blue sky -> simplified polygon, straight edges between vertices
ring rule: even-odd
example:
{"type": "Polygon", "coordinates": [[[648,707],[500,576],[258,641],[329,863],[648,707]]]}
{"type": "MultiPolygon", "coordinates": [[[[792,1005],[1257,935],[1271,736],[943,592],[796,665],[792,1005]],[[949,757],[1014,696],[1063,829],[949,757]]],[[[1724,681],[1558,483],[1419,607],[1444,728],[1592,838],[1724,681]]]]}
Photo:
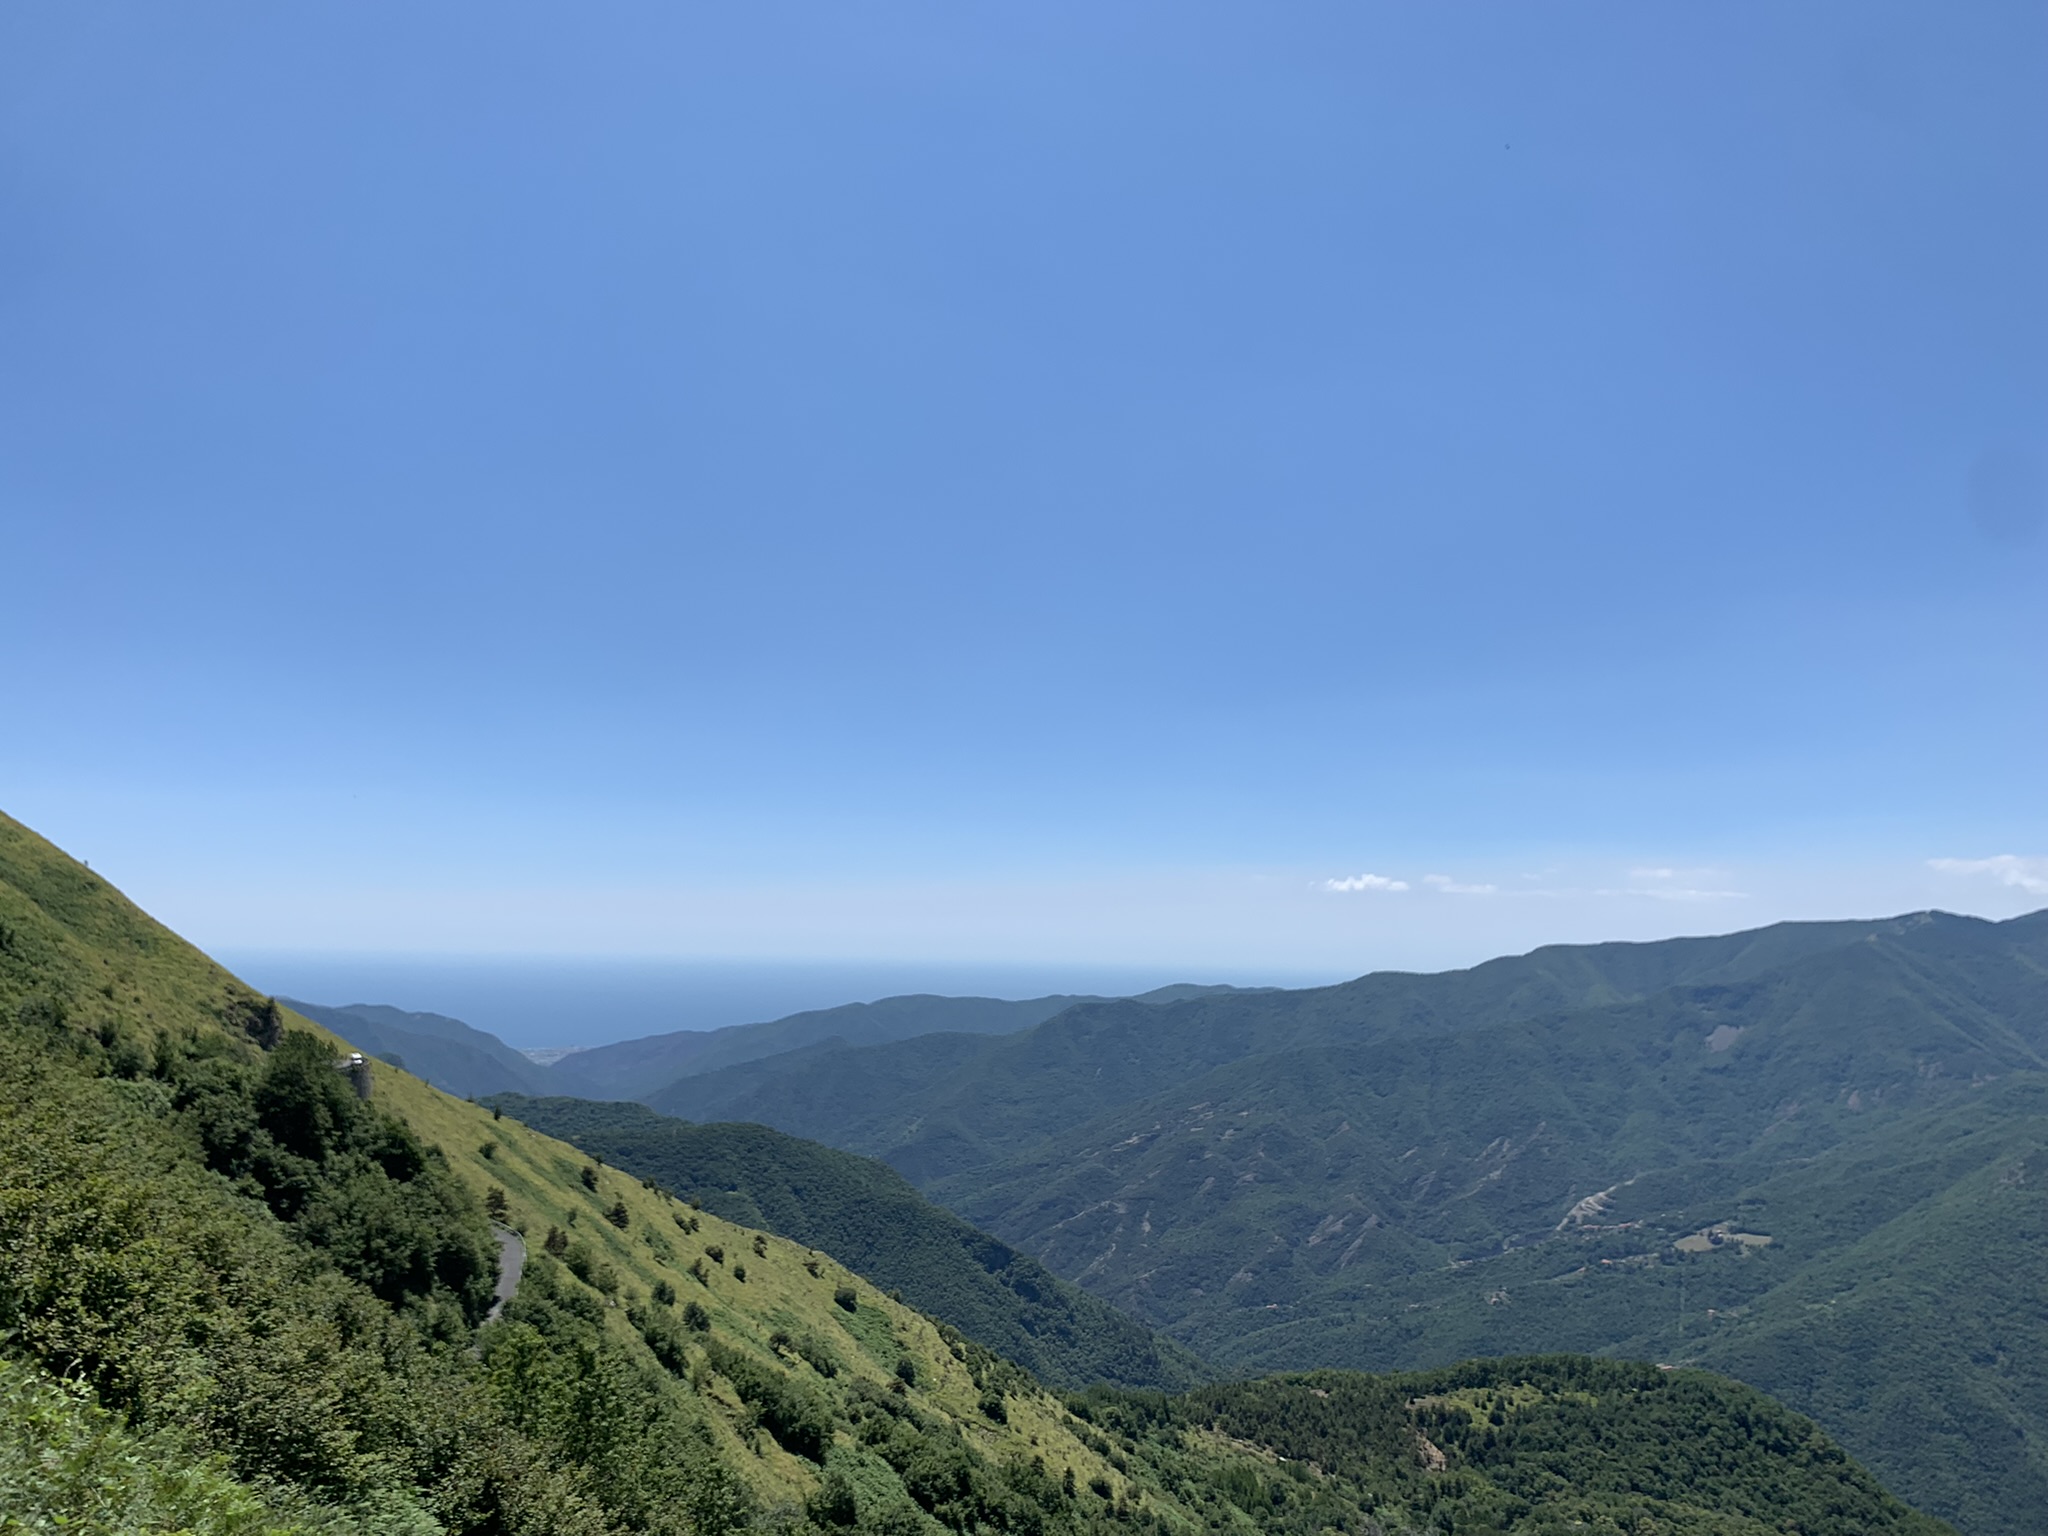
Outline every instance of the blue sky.
{"type": "Polygon", "coordinates": [[[1181,967],[1226,977],[1448,963],[1553,938],[1636,936],[1937,905],[1998,915],[2048,904],[2048,122],[2042,6],[1213,5],[1173,5],[11,6],[0,17],[0,800],[201,943],[233,950],[520,952],[1181,967]]]}

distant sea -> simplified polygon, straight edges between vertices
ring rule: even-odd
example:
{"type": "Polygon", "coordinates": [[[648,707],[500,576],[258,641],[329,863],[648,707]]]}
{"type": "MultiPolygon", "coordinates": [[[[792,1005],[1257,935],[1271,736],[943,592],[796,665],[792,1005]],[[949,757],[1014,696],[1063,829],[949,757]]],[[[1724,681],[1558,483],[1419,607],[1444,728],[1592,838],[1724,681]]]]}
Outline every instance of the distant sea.
{"type": "Polygon", "coordinates": [[[583,1047],[676,1030],[706,1030],[779,1018],[796,1012],[910,993],[1026,998],[1058,993],[1128,995],[1176,982],[1309,986],[1345,979],[1333,974],[1191,974],[1180,970],[1065,966],[496,957],[229,951],[218,958],[258,990],[330,1006],[367,1002],[457,1018],[520,1049],[583,1047]]]}

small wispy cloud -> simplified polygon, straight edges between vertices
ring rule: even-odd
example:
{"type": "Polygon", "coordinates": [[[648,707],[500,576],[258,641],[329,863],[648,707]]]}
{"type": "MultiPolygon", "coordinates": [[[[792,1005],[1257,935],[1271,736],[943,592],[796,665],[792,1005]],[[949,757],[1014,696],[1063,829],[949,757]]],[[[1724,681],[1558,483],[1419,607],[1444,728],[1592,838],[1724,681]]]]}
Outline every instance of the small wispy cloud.
{"type": "Polygon", "coordinates": [[[1629,897],[1681,902],[1747,900],[1750,893],[1731,889],[1712,889],[1666,885],[1657,885],[1596,889],[1591,894],[1602,897],[1629,897]]]}
{"type": "Polygon", "coordinates": [[[1322,884],[1324,889],[1334,892],[1358,892],[1362,891],[1403,892],[1409,889],[1408,882],[1371,873],[1363,873],[1356,876],[1326,879],[1322,884]]]}
{"type": "Polygon", "coordinates": [[[1431,874],[1423,877],[1423,883],[1432,889],[1445,894],[1470,895],[1489,895],[1497,893],[1499,887],[1490,883],[1462,883],[1442,874],[1431,874]]]}
{"type": "Polygon", "coordinates": [[[1936,858],[1928,860],[1929,867],[1943,873],[1970,876],[1989,876],[2002,885],[2039,895],[2048,894],[2048,858],[2035,858],[2006,854],[1978,859],[1936,858]]]}
{"type": "MultiPolygon", "coordinates": [[[[1442,873],[1423,874],[1413,881],[1370,872],[1312,882],[1315,888],[1338,893],[1369,892],[1399,893],[1417,889],[1445,896],[1554,899],[1615,898],[1683,903],[1748,901],[1751,893],[1717,883],[1729,879],[1727,870],[1672,868],[1659,866],[1628,869],[1626,885],[1599,887],[1572,885],[1553,886],[1511,882],[1506,886],[1490,881],[1465,879],[1442,873]]],[[[1545,877],[1536,873],[1522,873],[1521,882],[1532,882],[1545,877]]],[[[2002,862],[1981,860],[1982,868],[2002,862]]]]}
{"type": "Polygon", "coordinates": [[[1626,887],[1594,890],[1593,895],[1605,897],[1630,897],[1673,902],[1727,901],[1748,899],[1749,893],[1705,883],[1717,878],[1726,879],[1726,872],[1707,868],[1683,869],[1665,866],[1639,866],[1628,870],[1629,883],[1626,887]]]}

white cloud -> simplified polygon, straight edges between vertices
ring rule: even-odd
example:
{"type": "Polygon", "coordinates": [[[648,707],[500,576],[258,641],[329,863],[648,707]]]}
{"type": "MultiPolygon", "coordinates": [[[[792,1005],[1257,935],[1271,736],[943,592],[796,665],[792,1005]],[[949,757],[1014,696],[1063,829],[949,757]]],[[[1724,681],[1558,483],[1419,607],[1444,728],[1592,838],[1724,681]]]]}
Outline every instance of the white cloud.
{"type": "Polygon", "coordinates": [[[1677,878],[1678,871],[1671,868],[1636,868],[1629,871],[1630,879],[1639,881],[1650,880],[1667,881],[1677,878]]]}
{"type": "Polygon", "coordinates": [[[1433,874],[1424,876],[1424,883],[1439,892],[1449,894],[1474,895],[1490,895],[1497,893],[1498,887],[1491,883],[1475,884],[1462,883],[1442,874],[1433,874]]]}
{"type": "Polygon", "coordinates": [[[1350,877],[1327,879],[1321,883],[1325,889],[1334,892],[1379,891],[1390,892],[1403,892],[1409,889],[1408,882],[1370,873],[1350,877]]]}
{"type": "Polygon", "coordinates": [[[1929,867],[1941,873],[1964,875],[1989,875],[2002,885],[2038,895],[2048,894],[2048,858],[2033,858],[2007,854],[1979,859],[1936,858],[1928,860],[1929,867]]]}

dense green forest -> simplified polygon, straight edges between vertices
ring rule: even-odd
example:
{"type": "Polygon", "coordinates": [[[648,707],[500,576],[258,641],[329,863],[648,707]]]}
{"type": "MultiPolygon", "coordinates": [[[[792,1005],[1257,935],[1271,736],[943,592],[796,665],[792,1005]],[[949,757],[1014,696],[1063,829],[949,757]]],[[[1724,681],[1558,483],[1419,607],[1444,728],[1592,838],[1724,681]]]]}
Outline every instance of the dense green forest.
{"type": "Polygon", "coordinates": [[[1183,1397],[1104,1389],[1062,1400],[1019,1366],[892,1300],[823,1253],[724,1218],[484,1107],[451,1099],[384,1063],[344,1072],[344,1043],[240,984],[18,825],[0,818],[0,1499],[13,1530],[398,1533],[1029,1532],[1379,1531],[1385,1535],[1649,1530],[1755,1536],[1795,1527],[1810,1536],[1945,1530],[1897,1503],[1808,1422],[1721,1378],[1566,1360],[1509,1361],[1416,1379],[1325,1378],[1204,1388],[1183,1397]],[[488,1322],[498,1239],[523,1234],[526,1260],[510,1305],[488,1322]]]}
{"type": "Polygon", "coordinates": [[[830,1254],[883,1289],[899,1290],[908,1304],[953,1326],[1056,1386],[1076,1387],[1098,1382],[1153,1388],[1185,1386],[1213,1375],[1195,1356],[928,1200],[889,1166],[755,1125],[693,1125],[658,1115],[639,1104],[507,1095],[486,1101],[530,1126],[598,1154],[625,1171],[650,1178],[734,1222],[774,1232],[830,1254]]]}
{"type": "Polygon", "coordinates": [[[2039,1176],[2048,1121],[2048,913],[1998,924],[1928,913],[1884,922],[1784,926],[1721,938],[1545,950],[1442,976],[1383,975],[1320,990],[1195,999],[1162,1008],[1091,1004],[998,1040],[951,1035],[860,1050],[819,1048],[670,1084],[651,1101],[681,1115],[750,1118],[888,1160],[949,1208],[1193,1347],[1224,1369],[1419,1368],[1485,1353],[1590,1351],[1726,1368],[1814,1414],[1912,1497],[1987,1536],[2031,1536],[2048,1482],[2048,1185],[2039,1176]]]}
{"type": "Polygon", "coordinates": [[[1229,1497],[1269,1533],[1350,1530],[1357,1511],[1441,1532],[1657,1532],[1818,1531],[1848,1525],[1869,1535],[1926,1530],[1935,1523],[1873,1495],[1869,1477],[1809,1423],[1760,1394],[1699,1373],[1573,1357],[1526,1357],[1472,1362],[1433,1372],[1382,1376],[1321,1372],[1198,1389],[1179,1399],[1101,1393],[1073,1404],[1079,1414],[1166,1468],[1218,1444],[1260,1447],[1263,1465],[1239,1465],[1224,1483],[1229,1497]],[[1795,1486],[1781,1479],[1787,1463],[1801,1469],[1795,1486]]]}

